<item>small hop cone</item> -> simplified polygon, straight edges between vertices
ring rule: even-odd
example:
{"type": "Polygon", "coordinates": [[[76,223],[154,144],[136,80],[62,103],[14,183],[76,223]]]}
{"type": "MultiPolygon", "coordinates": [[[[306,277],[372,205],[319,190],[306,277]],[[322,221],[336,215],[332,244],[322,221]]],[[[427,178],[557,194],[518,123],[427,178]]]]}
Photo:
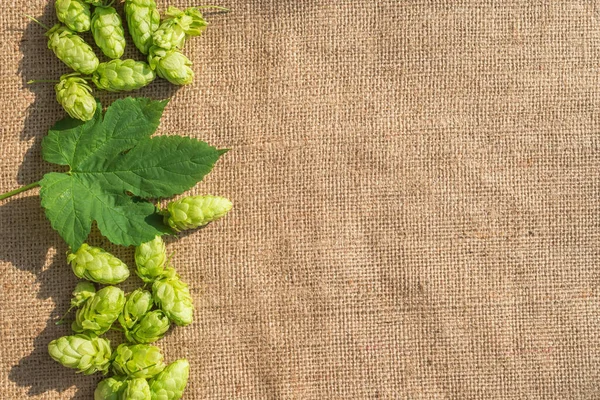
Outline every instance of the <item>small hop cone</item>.
{"type": "Polygon", "coordinates": [[[191,67],[192,63],[187,57],[177,50],[166,50],[162,49],[155,45],[150,51],[149,61],[151,69],[155,70],[158,76],[176,85],[186,85],[192,83],[194,78],[194,73],[191,67]]]}
{"type": "Polygon", "coordinates": [[[169,6],[167,10],[166,15],[170,17],[168,20],[174,20],[183,30],[187,36],[199,36],[205,31],[208,24],[199,9],[195,7],[190,7],[183,11],[173,6],[169,6]]]}
{"type": "Polygon", "coordinates": [[[137,268],[137,275],[146,283],[152,282],[163,275],[165,266],[167,259],[165,244],[161,236],[156,236],[153,240],[142,244],[136,248],[135,255],[135,260],[137,268]]]}
{"type": "Polygon", "coordinates": [[[166,367],[160,374],[150,381],[150,387],[152,395],[152,400],[177,400],[181,398],[186,387],[189,375],[189,363],[185,358],[174,362],[166,367]]]}
{"type": "Polygon", "coordinates": [[[84,303],[90,298],[94,296],[96,292],[96,289],[93,283],[86,281],[80,281],[76,286],[72,293],[73,297],[71,300],[71,307],[80,307],[84,303]]]}
{"type": "Polygon", "coordinates": [[[92,94],[92,90],[85,79],[81,78],[78,73],[62,76],[60,81],[55,87],[56,96],[57,100],[71,117],[77,119],[84,121],[88,121],[92,119],[96,111],[97,103],[92,94]]]}
{"type": "Polygon", "coordinates": [[[173,268],[168,268],[167,275],[163,278],[154,282],[152,289],[154,301],[168,317],[172,321],[179,326],[185,326],[190,324],[193,320],[193,302],[189,290],[188,285],[181,281],[173,268]]]}
{"type": "Polygon", "coordinates": [[[155,342],[162,338],[168,330],[170,326],[170,321],[163,311],[159,310],[154,310],[144,315],[140,321],[132,329],[125,332],[126,339],[134,343],[147,344],[155,342]]]}
{"type": "Polygon", "coordinates": [[[114,7],[95,7],[94,14],[91,23],[92,32],[95,42],[105,55],[112,59],[119,59],[124,53],[126,43],[121,18],[114,7]]]}
{"type": "Polygon", "coordinates": [[[163,22],[153,35],[153,44],[165,50],[178,49],[182,49],[185,43],[186,38],[186,34],[179,24],[177,20],[171,19],[163,22]]]}
{"type": "Polygon", "coordinates": [[[149,291],[138,289],[127,295],[125,305],[121,313],[118,318],[119,322],[123,328],[127,330],[133,328],[136,323],[141,320],[143,316],[149,312],[153,304],[152,295],[149,291]]]}
{"type": "Polygon", "coordinates": [[[118,258],[100,248],[84,244],[75,252],[68,255],[67,260],[71,265],[74,273],[77,277],[104,284],[117,284],[123,282],[128,278],[130,273],[128,267],[118,258]]]}
{"type": "Polygon", "coordinates": [[[172,202],[167,205],[167,213],[165,216],[165,221],[174,231],[179,231],[196,228],[205,225],[226,215],[232,209],[232,205],[231,201],[223,197],[213,196],[189,196],[172,202]]]}
{"type": "Polygon", "coordinates": [[[126,384],[125,377],[114,376],[100,381],[94,393],[94,400],[120,400],[126,384]]]}
{"type": "Polygon", "coordinates": [[[48,48],[52,50],[58,58],[75,71],[85,75],[92,74],[98,67],[99,61],[93,50],[82,38],[66,27],[56,23],[46,34],[48,38],[48,48]]]}
{"type": "Polygon", "coordinates": [[[142,378],[136,378],[127,381],[126,384],[125,390],[123,391],[121,399],[124,400],[151,400],[151,393],[149,384],[146,379],[142,378]]]}
{"type": "Polygon", "coordinates": [[[101,335],[110,329],[111,326],[117,319],[122,310],[125,303],[125,296],[122,290],[113,286],[107,286],[97,292],[94,296],[84,303],[83,307],[78,310],[76,316],[75,320],[72,324],[73,331],[78,332],[91,332],[97,335],[101,335]]]}
{"type": "Polygon", "coordinates": [[[160,24],[160,15],[158,11],[154,0],[126,0],[124,7],[129,30],[135,45],[143,54],[147,55],[152,45],[152,35],[158,28],[160,24]]]}
{"type": "Polygon", "coordinates": [[[108,340],[91,335],[80,334],[71,336],[64,336],[49,343],[48,348],[49,353],[52,358],[66,367],[76,369],[86,375],[89,375],[99,371],[103,373],[106,373],[110,364],[111,354],[110,344],[108,340]]]}
{"type": "Polygon", "coordinates": [[[132,378],[151,378],[163,371],[165,367],[164,358],[158,347],[144,344],[138,344],[134,345],[128,344],[121,344],[116,348],[113,358],[112,367],[114,372],[118,375],[123,375],[132,378]]]}
{"type": "Polygon", "coordinates": [[[126,60],[121,60],[117,59],[105,63],[101,63],[93,75],[92,80],[99,89],[115,92],[130,91],[139,89],[151,83],[155,78],[154,72],[147,63],[130,59],[126,60]]]}
{"type": "Polygon", "coordinates": [[[65,24],[70,29],[75,32],[85,32],[90,30],[91,22],[91,17],[90,6],[81,0],[56,0],[55,5],[55,9],[58,20],[65,24]]]}

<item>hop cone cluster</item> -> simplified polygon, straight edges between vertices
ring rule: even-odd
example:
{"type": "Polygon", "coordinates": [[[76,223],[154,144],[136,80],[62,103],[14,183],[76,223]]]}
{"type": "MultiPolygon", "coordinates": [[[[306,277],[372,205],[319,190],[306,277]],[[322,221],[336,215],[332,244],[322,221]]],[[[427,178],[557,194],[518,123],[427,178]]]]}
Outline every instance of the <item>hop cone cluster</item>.
{"type": "Polygon", "coordinates": [[[92,48],[80,37],[68,28],[59,24],[57,24],[46,33],[48,40],[48,48],[52,50],[59,59],[76,72],[87,75],[91,74],[98,68],[99,61],[92,48]]]}
{"type": "Polygon", "coordinates": [[[84,32],[90,30],[91,22],[91,17],[90,6],[81,0],[56,0],[55,5],[55,9],[57,17],[68,28],[75,32],[84,32]]]}
{"type": "Polygon", "coordinates": [[[130,91],[139,89],[151,83],[155,78],[155,73],[145,62],[137,61],[131,59],[125,60],[116,59],[99,65],[92,78],[93,81],[98,88],[113,92],[130,91]]]}
{"type": "Polygon", "coordinates": [[[120,260],[111,254],[98,247],[94,247],[84,244],[75,253],[68,254],[67,261],[71,263],[73,271],[77,277],[87,279],[94,282],[105,284],[117,284],[127,279],[130,273],[128,267],[120,260]]]}
{"type": "Polygon", "coordinates": [[[100,335],[107,331],[117,319],[122,310],[125,303],[125,296],[122,290],[113,286],[108,286],[100,290],[84,303],[82,307],[77,311],[76,318],[72,325],[73,332],[89,332],[100,335]]]}
{"type": "Polygon", "coordinates": [[[58,101],[69,115],[73,118],[85,121],[91,120],[96,112],[97,104],[96,99],[91,95],[92,90],[87,81],[80,77],[78,73],[62,75],[60,82],[55,87],[57,101],[58,101]]]}
{"type": "Polygon", "coordinates": [[[165,244],[161,236],[156,236],[154,240],[144,243],[136,248],[135,255],[135,260],[137,268],[136,273],[144,282],[149,283],[162,276],[164,272],[164,268],[167,260],[165,244]]]}
{"type": "Polygon", "coordinates": [[[231,201],[223,197],[213,196],[190,196],[171,202],[167,206],[167,213],[165,216],[165,222],[174,230],[179,231],[196,228],[205,225],[226,215],[232,209],[232,205],[231,201]]]}
{"type": "Polygon", "coordinates": [[[121,18],[114,7],[95,7],[94,14],[91,23],[92,32],[95,42],[105,55],[112,59],[119,59],[124,53],[126,43],[121,18]]]}
{"type": "Polygon", "coordinates": [[[126,0],[124,7],[130,34],[136,47],[144,54],[148,54],[149,50],[152,45],[152,34],[158,29],[160,22],[160,15],[158,11],[154,0],[126,0]]]}
{"type": "Polygon", "coordinates": [[[105,373],[108,369],[111,356],[110,344],[108,340],[96,337],[92,335],[78,334],[80,335],[64,336],[51,342],[48,346],[49,353],[52,358],[66,367],[76,369],[86,375],[92,374],[99,371],[105,373]]]}
{"type": "Polygon", "coordinates": [[[181,398],[189,377],[189,363],[186,359],[182,359],[176,361],[169,365],[157,376],[150,381],[150,387],[152,394],[152,399],[163,400],[176,400],[181,398]]]}
{"type": "Polygon", "coordinates": [[[165,367],[164,358],[158,347],[150,345],[142,344],[131,345],[127,344],[121,344],[116,348],[113,358],[112,367],[114,372],[118,375],[127,376],[131,378],[150,378],[160,373],[165,367]]]}

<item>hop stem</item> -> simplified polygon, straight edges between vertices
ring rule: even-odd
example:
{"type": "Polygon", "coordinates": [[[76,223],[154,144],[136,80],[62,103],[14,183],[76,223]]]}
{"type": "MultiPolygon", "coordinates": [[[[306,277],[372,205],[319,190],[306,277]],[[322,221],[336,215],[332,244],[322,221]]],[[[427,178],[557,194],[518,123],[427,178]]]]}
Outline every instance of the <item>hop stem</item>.
{"type": "Polygon", "coordinates": [[[25,15],[25,16],[38,24],[47,30],[50,30],[50,28],[46,25],[42,23],[38,20],[31,16],[27,15],[25,15]]]}
{"type": "Polygon", "coordinates": [[[3,194],[0,194],[0,201],[6,199],[23,192],[27,191],[36,187],[40,186],[40,182],[39,181],[33,183],[3,194]]]}

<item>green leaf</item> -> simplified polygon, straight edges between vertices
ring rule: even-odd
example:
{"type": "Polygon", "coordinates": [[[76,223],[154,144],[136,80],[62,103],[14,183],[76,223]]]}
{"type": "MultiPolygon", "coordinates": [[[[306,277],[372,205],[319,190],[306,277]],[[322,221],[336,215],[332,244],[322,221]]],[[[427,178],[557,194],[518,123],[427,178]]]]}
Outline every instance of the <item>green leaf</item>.
{"type": "Polygon", "coordinates": [[[91,229],[92,222],[96,221],[99,229],[111,242],[121,245],[138,245],[170,231],[163,223],[153,204],[142,199],[169,197],[188,190],[209,173],[218,159],[224,152],[195,139],[176,136],[162,136],[150,138],[158,126],[166,101],[127,98],[113,102],[102,119],[101,105],[93,119],[84,123],[67,118],[56,124],[42,143],[44,159],[55,164],[68,165],[71,170],[67,173],[47,173],[40,183],[41,202],[52,225],[73,249],[77,249],[85,241],[91,229]]]}

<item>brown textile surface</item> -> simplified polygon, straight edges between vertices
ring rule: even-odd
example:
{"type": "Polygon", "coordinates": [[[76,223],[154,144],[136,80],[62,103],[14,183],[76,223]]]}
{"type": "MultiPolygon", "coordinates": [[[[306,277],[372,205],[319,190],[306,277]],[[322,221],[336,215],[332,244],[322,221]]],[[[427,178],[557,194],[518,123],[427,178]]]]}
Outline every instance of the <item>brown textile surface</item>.
{"type": "MultiPolygon", "coordinates": [[[[161,80],[138,94],[158,98],[172,97],[158,132],[189,135],[232,150],[193,192],[230,196],[236,207],[226,219],[168,243],[174,265],[191,287],[197,309],[192,326],[175,329],[159,343],[169,361],[186,356],[193,365],[186,399],[600,399],[600,337],[600,150],[600,1],[391,0],[223,0],[231,14],[208,14],[212,25],[203,37],[191,40],[185,50],[198,74],[193,85],[178,90],[161,80]]],[[[35,190],[0,203],[0,391],[2,399],[90,399],[99,376],[81,376],[53,362],[46,353],[47,342],[69,332],[69,325],[57,326],[53,322],[65,312],[76,280],[65,262],[66,245],[48,225],[35,190]]],[[[40,159],[40,141],[50,126],[65,114],[55,100],[52,85],[25,86],[27,79],[55,78],[68,71],[45,46],[44,30],[22,16],[35,15],[48,25],[54,22],[52,2],[43,0],[3,1],[0,23],[3,50],[0,54],[0,193],[37,180],[54,168],[40,159]]],[[[159,8],[189,5],[189,0],[158,0],[159,8]]],[[[132,250],[110,248],[132,264],[132,250]]],[[[120,96],[101,94],[105,105],[120,96]]],[[[129,56],[141,58],[130,45],[129,56]]],[[[97,234],[91,243],[103,244],[97,234]]]]}

